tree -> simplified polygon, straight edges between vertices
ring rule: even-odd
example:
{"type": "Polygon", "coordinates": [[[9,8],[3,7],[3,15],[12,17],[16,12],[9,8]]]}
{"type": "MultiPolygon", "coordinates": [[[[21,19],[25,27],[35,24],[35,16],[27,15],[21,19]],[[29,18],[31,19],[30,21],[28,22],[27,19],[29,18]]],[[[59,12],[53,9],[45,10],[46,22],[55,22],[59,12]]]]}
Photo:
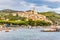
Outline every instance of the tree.
{"type": "Polygon", "coordinates": [[[37,20],[36,22],[36,26],[48,26],[52,24],[50,22],[42,21],[37,20]]]}
{"type": "Polygon", "coordinates": [[[26,21],[26,17],[20,17],[20,20],[25,21],[26,21]]]}
{"type": "Polygon", "coordinates": [[[34,21],[31,19],[28,20],[28,25],[35,26],[35,21],[34,21]]]}

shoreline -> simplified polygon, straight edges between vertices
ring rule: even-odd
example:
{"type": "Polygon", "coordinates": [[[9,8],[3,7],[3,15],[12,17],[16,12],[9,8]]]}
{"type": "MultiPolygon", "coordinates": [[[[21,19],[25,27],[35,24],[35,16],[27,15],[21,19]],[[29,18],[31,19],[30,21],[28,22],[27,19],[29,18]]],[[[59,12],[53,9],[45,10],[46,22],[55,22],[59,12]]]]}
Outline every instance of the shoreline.
{"type": "MultiPolygon", "coordinates": [[[[17,27],[12,27],[0,28],[1,31],[4,30],[8,32],[11,30],[16,31],[14,30],[25,29],[40,29],[40,31],[43,30],[47,29],[50,30],[52,29],[48,29],[52,26],[33,26],[27,27],[29,26],[22,26],[24,27],[20,26],[15,26],[17,27]]],[[[59,27],[60,30],[60,26],[56,26],[59,27]]]]}

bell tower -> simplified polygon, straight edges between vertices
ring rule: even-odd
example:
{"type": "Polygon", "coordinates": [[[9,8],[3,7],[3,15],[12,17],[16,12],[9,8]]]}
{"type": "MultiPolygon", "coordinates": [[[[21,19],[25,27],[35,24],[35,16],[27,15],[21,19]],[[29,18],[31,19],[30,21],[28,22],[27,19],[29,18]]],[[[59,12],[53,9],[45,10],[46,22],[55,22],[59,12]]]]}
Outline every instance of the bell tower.
{"type": "Polygon", "coordinates": [[[34,6],[33,10],[33,14],[37,14],[37,12],[34,6]]]}

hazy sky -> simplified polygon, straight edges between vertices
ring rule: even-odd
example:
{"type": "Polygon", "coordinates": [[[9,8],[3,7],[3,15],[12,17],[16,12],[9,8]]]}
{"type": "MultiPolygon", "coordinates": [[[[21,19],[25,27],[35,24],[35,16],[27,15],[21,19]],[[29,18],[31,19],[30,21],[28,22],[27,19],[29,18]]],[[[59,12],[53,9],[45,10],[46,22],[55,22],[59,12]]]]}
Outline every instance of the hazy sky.
{"type": "Polygon", "coordinates": [[[34,7],[35,7],[37,11],[43,12],[50,11],[54,11],[60,13],[60,0],[0,0],[0,10],[3,9],[8,9],[19,10],[23,10],[24,11],[32,9],[34,7]]]}

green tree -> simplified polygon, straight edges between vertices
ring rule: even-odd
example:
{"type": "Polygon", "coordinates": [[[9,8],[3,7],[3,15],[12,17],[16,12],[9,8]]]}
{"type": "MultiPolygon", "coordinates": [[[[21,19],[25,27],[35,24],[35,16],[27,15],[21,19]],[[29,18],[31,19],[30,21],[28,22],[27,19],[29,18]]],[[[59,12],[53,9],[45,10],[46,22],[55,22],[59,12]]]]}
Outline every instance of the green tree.
{"type": "Polygon", "coordinates": [[[35,26],[35,21],[34,21],[31,19],[28,20],[28,25],[35,26]]]}
{"type": "Polygon", "coordinates": [[[36,26],[48,26],[52,24],[50,23],[45,21],[41,21],[37,20],[36,22],[36,26]]]}

